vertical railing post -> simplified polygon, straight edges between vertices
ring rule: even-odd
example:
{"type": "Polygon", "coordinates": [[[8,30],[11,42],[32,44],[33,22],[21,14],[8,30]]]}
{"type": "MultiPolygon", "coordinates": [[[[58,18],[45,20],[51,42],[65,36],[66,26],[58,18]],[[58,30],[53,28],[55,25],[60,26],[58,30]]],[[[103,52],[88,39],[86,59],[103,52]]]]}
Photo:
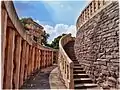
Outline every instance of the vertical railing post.
{"type": "Polygon", "coordinates": [[[34,70],[36,70],[36,64],[37,54],[36,47],[35,49],[35,55],[34,66],[34,70]]]}
{"type": "Polygon", "coordinates": [[[20,65],[20,71],[19,75],[20,73],[20,78],[19,85],[21,86],[23,83],[24,73],[24,69],[26,56],[26,41],[22,41],[23,44],[22,45],[21,60],[20,65]]]}
{"type": "Polygon", "coordinates": [[[29,53],[28,66],[28,75],[30,75],[31,71],[31,56],[32,46],[30,45],[29,49],[29,53]]]}
{"type": "Polygon", "coordinates": [[[46,68],[48,65],[48,51],[46,49],[46,68]]]}
{"type": "Polygon", "coordinates": [[[55,51],[51,51],[52,55],[51,64],[52,66],[53,64],[54,54],[53,56],[54,52],[55,51]]]}
{"type": "Polygon", "coordinates": [[[38,49],[36,47],[36,59],[35,70],[38,68],[38,49]]]}
{"type": "Polygon", "coordinates": [[[45,54],[44,53],[45,51],[43,49],[43,69],[44,67],[45,61],[44,56],[45,54]]]}
{"type": "Polygon", "coordinates": [[[41,51],[41,55],[40,66],[41,70],[42,68],[42,61],[43,63],[42,58],[43,60],[42,54],[42,50],[40,50],[41,51]]]}
{"type": "Polygon", "coordinates": [[[39,69],[39,49],[37,49],[37,54],[38,52],[37,57],[37,69],[39,69]]]}
{"type": "Polygon", "coordinates": [[[33,47],[32,54],[32,73],[34,69],[34,65],[35,55],[35,47],[33,47]]]}
{"type": "Polygon", "coordinates": [[[95,1],[95,8],[96,6],[95,12],[98,10],[99,6],[98,7],[99,1],[95,1]]]}
{"type": "Polygon", "coordinates": [[[26,59],[25,62],[26,60],[25,65],[25,80],[27,78],[28,72],[28,66],[29,54],[29,44],[27,44],[27,45],[26,49],[27,47],[26,52],[26,59]]]}
{"type": "Polygon", "coordinates": [[[38,68],[39,65],[39,49],[37,49],[37,70],[39,67],[38,68]]]}
{"type": "Polygon", "coordinates": [[[95,11],[95,8],[94,10],[95,4],[94,6],[95,1],[92,1],[92,6],[91,4],[92,8],[92,16],[95,11]]]}
{"type": "Polygon", "coordinates": [[[38,67],[40,70],[40,66],[41,56],[41,52],[39,48],[39,60],[38,67]]]}
{"type": "Polygon", "coordinates": [[[2,78],[1,76],[2,82],[1,81],[2,85],[2,89],[3,87],[4,79],[3,81],[4,75],[4,67],[5,53],[6,39],[6,35],[7,23],[7,19],[8,17],[6,12],[4,8],[2,7],[1,20],[2,20],[1,23],[2,21],[1,26],[1,37],[2,41],[1,39],[2,43],[1,41],[2,45],[1,44],[2,48],[2,52],[1,50],[2,54],[2,58],[1,62],[2,68],[1,67],[2,73],[1,72],[2,76],[2,78]]]}
{"type": "Polygon", "coordinates": [[[48,66],[50,66],[50,51],[48,51],[48,66]]]}
{"type": "Polygon", "coordinates": [[[88,7],[89,11],[89,19],[91,16],[91,5],[88,7]]]}
{"type": "Polygon", "coordinates": [[[40,49],[40,53],[39,57],[40,55],[40,60],[39,67],[41,70],[41,51],[40,49]]]}
{"type": "Polygon", "coordinates": [[[13,70],[14,74],[13,72],[14,76],[13,74],[14,81],[13,82],[15,86],[13,87],[16,89],[20,88],[19,87],[19,77],[20,73],[19,75],[20,70],[20,66],[21,52],[21,44],[22,38],[20,36],[16,36],[15,43],[16,43],[15,48],[15,53],[14,66],[14,72],[13,70]]]}
{"type": "Polygon", "coordinates": [[[6,51],[5,55],[6,54],[5,60],[5,64],[7,64],[3,67],[5,68],[5,72],[3,73],[5,73],[4,78],[4,89],[12,89],[12,85],[13,73],[13,65],[14,53],[14,49],[15,43],[14,45],[15,41],[15,31],[10,28],[9,29],[8,31],[7,29],[7,35],[6,33],[7,39],[6,37],[7,41],[6,48],[5,53],[6,51]]]}

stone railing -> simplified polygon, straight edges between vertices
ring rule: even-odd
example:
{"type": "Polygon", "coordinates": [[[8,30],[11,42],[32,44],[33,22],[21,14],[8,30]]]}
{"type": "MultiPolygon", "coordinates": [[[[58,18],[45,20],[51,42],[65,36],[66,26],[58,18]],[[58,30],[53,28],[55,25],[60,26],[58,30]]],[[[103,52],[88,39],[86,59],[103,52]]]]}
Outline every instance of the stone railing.
{"type": "Polygon", "coordinates": [[[110,3],[113,1],[107,0],[92,0],[88,5],[87,7],[86,5],[86,7],[81,13],[77,20],[76,26],[78,31],[80,27],[84,25],[82,24],[85,24],[88,20],[96,15],[96,13],[97,13],[105,7],[110,3]]]}
{"type": "Polygon", "coordinates": [[[63,81],[65,83],[66,87],[70,89],[74,88],[73,73],[73,62],[72,61],[68,56],[63,48],[65,44],[66,44],[70,41],[74,40],[75,39],[71,37],[71,34],[69,34],[64,36],[60,39],[59,44],[59,54],[58,63],[60,75],[60,77],[63,81]]]}
{"type": "Polygon", "coordinates": [[[21,23],[20,22],[16,12],[12,1],[2,1],[1,4],[2,8],[1,11],[2,11],[1,15],[2,23],[1,23],[2,28],[1,32],[2,30],[2,65],[2,88],[7,89],[9,89],[20,88],[24,81],[29,76],[35,71],[39,69],[47,67],[51,65],[52,65],[53,59],[53,50],[37,44],[38,43],[33,42],[26,33],[21,23]]]}

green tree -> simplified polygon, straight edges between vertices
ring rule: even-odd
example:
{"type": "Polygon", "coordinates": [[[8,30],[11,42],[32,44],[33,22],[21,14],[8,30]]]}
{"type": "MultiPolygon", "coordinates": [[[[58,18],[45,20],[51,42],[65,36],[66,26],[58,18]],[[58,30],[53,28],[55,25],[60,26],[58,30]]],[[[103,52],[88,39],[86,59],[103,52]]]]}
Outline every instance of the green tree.
{"type": "Polygon", "coordinates": [[[61,38],[62,37],[67,34],[63,34],[59,36],[54,39],[51,44],[48,44],[48,46],[55,49],[59,49],[59,41],[61,38]]]}
{"type": "Polygon", "coordinates": [[[47,33],[46,32],[45,30],[42,36],[41,44],[47,46],[49,45],[47,41],[47,39],[48,39],[50,35],[47,33]]]}

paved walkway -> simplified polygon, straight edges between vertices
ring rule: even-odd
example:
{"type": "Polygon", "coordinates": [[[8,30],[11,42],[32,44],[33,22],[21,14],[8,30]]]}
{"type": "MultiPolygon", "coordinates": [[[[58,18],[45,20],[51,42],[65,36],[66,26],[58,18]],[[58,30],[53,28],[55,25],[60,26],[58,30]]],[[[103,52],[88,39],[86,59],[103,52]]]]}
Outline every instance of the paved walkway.
{"type": "Polygon", "coordinates": [[[38,71],[32,75],[31,75],[30,79],[26,80],[26,81],[21,88],[22,89],[66,89],[66,88],[59,78],[58,75],[58,69],[55,65],[50,67],[49,67],[38,71]]]}

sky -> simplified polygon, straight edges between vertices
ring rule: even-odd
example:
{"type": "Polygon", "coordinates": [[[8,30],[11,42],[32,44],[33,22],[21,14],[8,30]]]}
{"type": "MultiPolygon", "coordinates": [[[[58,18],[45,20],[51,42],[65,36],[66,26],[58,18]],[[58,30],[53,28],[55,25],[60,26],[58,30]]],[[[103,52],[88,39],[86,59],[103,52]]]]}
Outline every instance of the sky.
{"type": "Polygon", "coordinates": [[[76,34],[76,22],[81,11],[87,6],[90,1],[84,0],[71,1],[61,0],[62,1],[55,0],[49,1],[51,0],[32,1],[28,0],[30,1],[14,1],[14,5],[16,10],[19,17],[20,18],[30,17],[35,21],[41,25],[43,26],[45,31],[50,34],[50,37],[48,39],[48,43],[51,43],[52,40],[58,36],[64,33],[69,34],[67,33],[71,33],[75,38],[76,34]]]}

